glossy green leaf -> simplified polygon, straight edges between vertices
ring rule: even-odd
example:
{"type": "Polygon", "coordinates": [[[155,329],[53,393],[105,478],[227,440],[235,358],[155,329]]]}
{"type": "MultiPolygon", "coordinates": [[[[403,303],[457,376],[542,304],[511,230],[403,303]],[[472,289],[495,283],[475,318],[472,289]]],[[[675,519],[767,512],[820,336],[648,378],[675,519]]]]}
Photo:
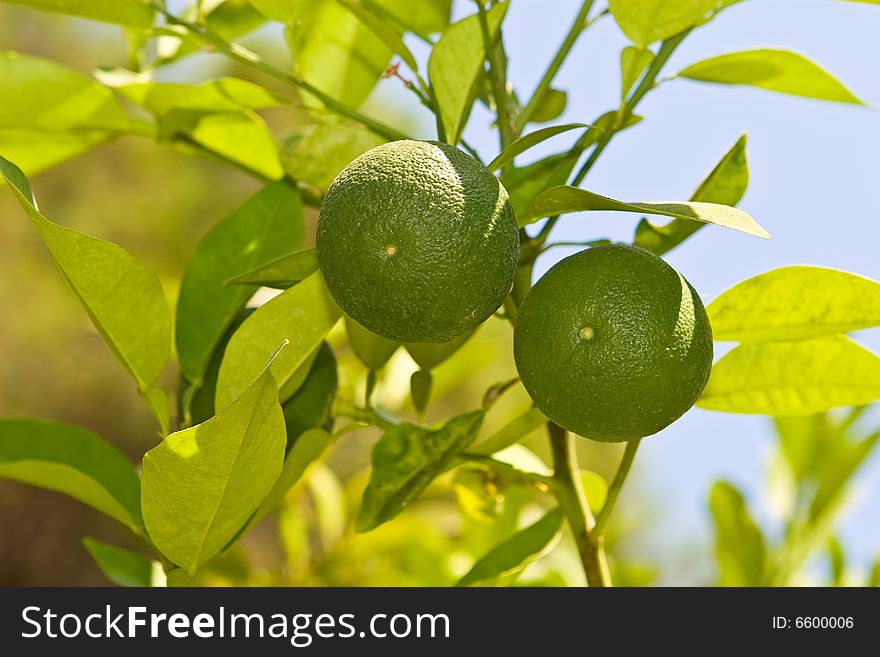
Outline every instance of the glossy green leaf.
{"type": "Polygon", "coordinates": [[[170,311],[161,285],[155,274],[118,246],[55,224],[38,211],[29,183],[23,173],[12,163],[0,157],[0,171],[54,258],[64,277],[86,310],[93,323],[117,358],[135,379],[142,394],[147,393],[164,368],[170,352],[171,332],[170,311]]]}
{"type": "MultiPolygon", "coordinates": [[[[251,32],[266,22],[266,18],[247,2],[243,0],[224,0],[220,2],[213,1],[204,3],[205,14],[203,22],[206,30],[226,41],[232,41],[251,32]]],[[[159,38],[157,46],[159,60],[164,64],[201,51],[202,41],[191,36],[178,37],[165,36],[159,38]]],[[[183,17],[188,20],[196,21],[196,3],[192,3],[183,11],[183,17]]]]}
{"type": "Polygon", "coordinates": [[[418,370],[412,374],[410,381],[410,387],[412,403],[418,417],[423,418],[429,403],[433,384],[433,377],[430,371],[422,370],[418,370]]]}
{"type": "Polygon", "coordinates": [[[148,587],[162,585],[164,574],[159,563],[141,554],[117,547],[90,537],[85,537],[82,541],[83,545],[92,557],[105,577],[114,584],[124,587],[148,587]]]}
{"type": "Polygon", "coordinates": [[[707,308],[715,339],[745,342],[757,342],[801,339],[847,332],[880,325],[880,283],[854,274],[832,269],[807,266],[791,266],[772,270],[741,282],[720,295],[707,308]]]}
{"type": "Polygon", "coordinates": [[[0,52],[0,126],[0,152],[29,175],[33,175],[85,151],[118,135],[129,128],[129,120],[124,110],[110,91],[92,79],[53,61],[14,52],[0,52]]]}
{"type": "Polygon", "coordinates": [[[115,90],[128,99],[155,115],[162,116],[175,109],[181,109],[205,112],[235,112],[247,109],[262,109],[282,106],[286,104],[284,100],[259,85],[237,78],[225,77],[195,85],[156,81],[128,83],[114,86],[115,90]]]}
{"type": "Polygon", "coordinates": [[[309,128],[303,133],[289,140],[282,151],[282,161],[287,172],[296,180],[307,184],[323,194],[341,170],[355,158],[368,150],[387,141],[362,126],[345,123],[337,124],[321,124],[309,128]]]}
{"type": "Polygon", "coordinates": [[[541,411],[536,408],[532,408],[521,415],[512,420],[496,432],[487,438],[475,444],[472,451],[482,454],[493,454],[521,441],[536,430],[544,426],[548,420],[541,411]]]}
{"type": "Polygon", "coordinates": [[[746,344],[736,347],[715,364],[708,384],[697,404],[701,408],[729,412],[789,416],[817,413],[844,406],[861,405],[880,399],[880,358],[845,336],[831,336],[791,342],[775,342],[746,344]]]}
{"type": "Polygon", "coordinates": [[[449,24],[452,0],[360,0],[364,5],[393,23],[403,31],[415,33],[423,37],[440,32],[449,24]]]}
{"type": "Polygon", "coordinates": [[[332,299],[318,271],[298,284],[269,301],[250,316],[233,336],[227,348],[219,373],[216,397],[217,408],[221,408],[240,395],[262,368],[268,356],[285,340],[291,341],[272,362],[272,370],[281,391],[281,401],[286,401],[302,383],[320,344],[343,314],[332,299]],[[304,368],[301,376],[296,375],[304,368]]]}
{"type": "Polygon", "coordinates": [[[763,535],[749,513],[743,498],[736,488],[725,482],[716,482],[712,489],[710,497],[710,509],[714,518],[716,534],[715,550],[719,569],[719,583],[723,586],[758,586],[762,584],[765,570],[766,554],[763,535]]]}
{"type": "Polygon", "coordinates": [[[314,248],[311,248],[281,256],[263,265],[233,277],[226,281],[226,285],[236,285],[263,286],[278,289],[287,289],[303,280],[313,273],[318,270],[318,263],[314,248]]]}
{"type": "MultiPolygon", "coordinates": [[[[310,84],[349,107],[356,108],[365,100],[389,64],[392,52],[368,27],[340,3],[330,0],[317,0],[308,19],[298,33],[302,36],[303,42],[294,53],[294,60],[298,73],[310,84]]],[[[308,103],[320,106],[320,102],[307,94],[302,94],[308,103]]]]}
{"type": "Polygon", "coordinates": [[[332,407],[336,396],[338,381],[336,357],[326,341],[320,347],[304,382],[294,395],[282,405],[287,433],[287,445],[288,451],[295,443],[301,434],[310,429],[321,427],[329,431],[332,427],[332,407]]]}
{"type": "MultiPolygon", "coordinates": [[[[749,182],[749,172],[746,153],[747,135],[742,135],[733,146],[723,157],[691,197],[690,201],[714,203],[731,206],[737,205],[745,193],[749,182]]],[[[662,255],[680,244],[707,224],[681,219],[674,219],[664,225],[657,225],[643,218],[637,226],[635,238],[635,244],[658,255],[662,255]]]]}
{"type": "Polygon", "coordinates": [[[483,420],[483,412],[477,411],[456,417],[437,429],[429,429],[406,423],[401,424],[387,430],[374,447],[372,453],[372,472],[356,521],[357,530],[361,532],[369,530],[395,517],[430,484],[434,477],[444,471],[453,458],[473,441],[483,420]]]}
{"type": "Polygon", "coordinates": [[[713,203],[693,202],[653,202],[625,203],[578,188],[562,184],[539,194],[529,205],[522,216],[518,218],[520,225],[525,226],[543,217],[583,211],[617,211],[633,213],[647,213],[707,223],[729,228],[769,240],[769,234],[746,213],[733,207],[713,203]]]}
{"type": "Polygon", "coordinates": [[[501,152],[487,167],[491,172],[500,169],[510,163],[519,155],[531,148],[556,135],[575,129],[589,127],[584,124],[578,123],[572,123],[540,129],[517,139],[501,152]]]}
{"type": "Polygon", "coordinates": [[[197,426],[172,434],[144,456],[142,480],[142,506],[145,525],[152,541],[165,556],[192,575],[202,564],[223,549],[245,524],[273,487],[282,469],[286,441],[283,415],[278,400],[278,390],[269,366],[264,364],[263,371],[237,399],[211,419],[197,426]]]}
{"type": "Polygon", "coordinates": [[[373,34],[379,38],[392,53],[399,56],[411,71],[418,73],[418,66],[414,57],[403,41],[403,35],[394,27],[387,23],[360,0],[337,0],[359,19],[373,34]]]}
{"type": "Polygon", "coordinates": [[[536,123],[543,123],[551,121],[559,117],[564,111],[566,107],[568,98],[567,92],[558,89],[550,88],[541,99],[529,122],[536,123]]]}
{"type": "Polygon", "coordinates": [[[189,382],[200,383],[213,353],[235,317],[256,290],[256,286],[228,286],[223,283],[232,276],[271,262],[275,259],[300,247],[304,236],[303,209],[299,193],[295,187],[284,181],[267,185],[212,228],[197,245],[182,278],[176,318],[176,344],[182,372],[189,382]]]}
{"type": "Polygon", "coordinates": [[[709,13],[717,4],[717,0],[609,0],[609,8],[617,24],[627,37],[636,45],[645,46],[671,37],[702,22],[709,13]]]}
{"type": "Polygon", "coordinates": [[[431,370],[438,366],[454,355],[470,338],[473,334],[473,332],[460,336],[446,343],[406,343],[405,347],[410,355],[420,368],[426,370],[431,370]]]}
{"type": "Polygon", "coordinates": [[[127,458],[108,442],[90,431],[75,426],[35,419],[0,419],[0,477],[36,486],[65,494],[96,509],[122,523],[138,533],[143,532],[140,508],[139,480],[136,471],[127,458]]]}
{"type": "Polygon", "coordinates": [[[281,473],[270,491],[250,521],[249,526],[255,524],[279,504],[291,487],[299,481],[308,467],[322,455],[332,442],[332,436],[325,430],[321,428],[314,428],[308,430],[299,436],[286,456],[281,473]]]}
{"type": "Polygon", "coordinates": [[[802,54],[788,50],[766,48],[741,51],[722,55],[698,62],[682,70],[677,76],[699,81],[759,87],[768,90],[797,96],[844,103],[863,104],[860,100],[832,75],[802,54]]]}
{"type": "Polygon", "coordinates": [[[492,579],[522,568],[548,551],[558,539],[562,525],[563,517],[561,509],[556,508],[531,525],[520,530],[494,548],[476,562],[470,570],[457,582],[457,586],[465,586],[492,579]]]}
{"type": "Polygon", "coordinates": [[[379,370],[384,366],[400,346],[400,343],[391,341],[370,331],[346,315],[345,324],[349,343],[356,356],[370,370],[379,370]]]}
{"type": "MultiPolygon", "coordinates": [[[[432,50],[428,65],[429,79],[438,107],[447,142],[456,145],[460,139],[472,107],[476,92],[476,84],[484,66],[485,52],[479,17],[473,14],[448,27],[432,50]]],[[[508,7],[508,2],[499,2],[486,13],[490,36],[494,36],[498,32],[508,7]]]]}
{"type": "Polygon", "coordinates": [[[628,46],[621,51],[620,61],[621,77],[621,99],[625,100],[642,75],[651,63],[653,59],[653,55],[651,51],[643,47],[628,46]]]}
{"type": "Polygon", "coordinates": [[[144,0],[0,0],[2,2],[25,5],[44,11],[64,14],[109,23],[142,28],[150,27],[154,19],[154,11],[148,2],[144,0]]]}

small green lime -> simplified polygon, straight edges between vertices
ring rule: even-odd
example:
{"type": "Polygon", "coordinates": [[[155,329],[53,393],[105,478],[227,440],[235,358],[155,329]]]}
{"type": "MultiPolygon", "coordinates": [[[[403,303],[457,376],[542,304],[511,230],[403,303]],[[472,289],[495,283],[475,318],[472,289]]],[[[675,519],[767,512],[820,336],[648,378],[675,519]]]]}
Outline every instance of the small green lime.
{"type": "Polygon", "coordinates": [[[525,298],[518,315],[514,338],[514,355],[521,380],[539,409],[557,424],[577,434],[599,441],[620,442],[652,435],[675,421],[694,404],[708,381],[712,363],[713,347],[711,328],[703,304],[691,285],[662,259],[640,248],[623,245],[611,245],[593,248],[562,260],[543,276],[525,298]]]}
{"type": "Polygon", "coordinates": [[[404,140],[381,145],[359,156],[340,173],[330,187],[321,207],[316,236],[316,252],[329,292],[346,313],[369,330],[388,339],[405,342],[447,342],[477,327],[498,309],[511,288],[518,260],[519,230],[507,192],[493,174],[473,158],[453,147],[441,143],[404,140]]]}

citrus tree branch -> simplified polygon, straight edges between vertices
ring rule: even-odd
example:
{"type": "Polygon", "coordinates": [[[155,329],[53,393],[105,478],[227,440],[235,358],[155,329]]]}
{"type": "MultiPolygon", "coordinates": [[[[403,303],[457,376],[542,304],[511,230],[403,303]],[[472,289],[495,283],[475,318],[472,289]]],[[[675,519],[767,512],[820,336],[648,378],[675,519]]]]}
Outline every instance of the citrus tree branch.
{"type": "Polygon", "coordinates": [[[552,489],[555,494],[573,532],[580,556],[583,569],[589,586],[594,587],[604,587],[612,585],[601,537],[593,534],[594,520],[586,499],[581,482],[573,440],[573,436],[551,421],[547,425],[553,457],[554,472],[552,489]]]}
{"type": "Polygon", "coordinates": [[[613,511],[621,490],[630,470],[641,439],[636,439],[627,442],[626,447],[621,462],[609,487],[606,501],[601,510],[597,515],[595,525],[593,529],[593,535],[599,537],[603,536],[609,519],[613,511]]]}
{"type": "Polygon", "coordinates": [[[509,95],[507,91],[506,68],[500,47],[501,33],[500,28],[495,41],[491,38],[485,9],[482,0],[475,0],[478,7],[479,18],[487,60],[489,64],[489,75],[492,85],[500,137],[500,145],[502,150],[508,146],[514,139],[514,132],[512,126],[512,114],[509,95]]]}
{"type": "Polygon", "coordinates": [[[229,59],[235,61],[291,86],[298,88],[318,98],[328,109],[337,114],[353,120],[363,125],[379,135],[391,140],[407,139],[407,135],[392,127],[368,117],[338,101],[315,87],[302,78],[288,73],[271,65],[263,60],[255,53],[238,44],[228,42],[203,27],[180,18],[169,12],[159,4],[154,3],[153,7],[164,16],[168,24],[183,28],[194,37],[229,59]]]}
{"type": "Polygon", "coordinates": [[[578,13],[563,41],[528,102],[519,113],[516,119],[516,127],[518,132],[522,131],[525,126],[531,119],[543,100],[558,72],[580,35],[588,25],[587,18],[595,0],[584,0],[578,13]]]}

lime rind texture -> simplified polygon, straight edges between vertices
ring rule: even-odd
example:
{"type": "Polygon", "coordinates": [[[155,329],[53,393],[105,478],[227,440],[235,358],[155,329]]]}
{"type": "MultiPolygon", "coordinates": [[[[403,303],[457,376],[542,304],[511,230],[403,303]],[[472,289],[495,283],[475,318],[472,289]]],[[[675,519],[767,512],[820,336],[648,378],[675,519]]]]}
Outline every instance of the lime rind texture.
{"type": "Polygon", "coordinates": [[[436,142],[402,140],[378,146],[355,159],[336,178],[322,202],[316,236],[316,251],[323,277],[334,299],[348,315],[370,330],[388,339],[406,342],[445,342],[474,329],[498,309],[512,286],[518,260],[519,232],[508,194],[496,177],[477,161],[456,148],[436,142]]]}
{"type": "Polygon", "coordinates": [[[713,355],[712,331],[703,304],[690,284],[672,267],[648,251],[625,245],[610,245],[587,250],[562,260],[544,275],[526,297],[519,312],[514,338],[514,355],[521,380],[539,409],[557,424],[581,436],[604,442],[621,442],[655,434],[676,420],[694,404],[708,381],[713,355]]]}

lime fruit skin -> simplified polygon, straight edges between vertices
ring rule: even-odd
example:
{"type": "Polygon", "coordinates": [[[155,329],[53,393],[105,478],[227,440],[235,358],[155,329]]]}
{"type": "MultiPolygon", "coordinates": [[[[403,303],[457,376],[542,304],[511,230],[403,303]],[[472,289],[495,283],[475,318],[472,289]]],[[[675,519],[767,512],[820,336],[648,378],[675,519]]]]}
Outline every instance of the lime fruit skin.
{"type": "Polygon", "coordinates": [[[499,308],[512,286],[519,256],[519,231],[508,194],[497,178],[480,163],[456,148],[437,142],[402,140],[375,147],[352,161],[333,181],[322,204],[316,231],[316,252],[323,277],[333,298],[348,315],[379,336],[402,342],[447,342],[476,328],[499,308]]]}
{"type": "Polygon", "coordinates": [[[660,258],[640,248],[615,244],[589,249],[562,260],[548,271],[526,295],[518,315],[514,336],[514,357],[522,382],[539,409],[560,426],[579,435],[602,442],[622,442],[655,434],[679,418],[694,404],[707,383],[712,366],[713,346],[711,327],[703,304],[692,286],[678,272],[660,258]]]}

